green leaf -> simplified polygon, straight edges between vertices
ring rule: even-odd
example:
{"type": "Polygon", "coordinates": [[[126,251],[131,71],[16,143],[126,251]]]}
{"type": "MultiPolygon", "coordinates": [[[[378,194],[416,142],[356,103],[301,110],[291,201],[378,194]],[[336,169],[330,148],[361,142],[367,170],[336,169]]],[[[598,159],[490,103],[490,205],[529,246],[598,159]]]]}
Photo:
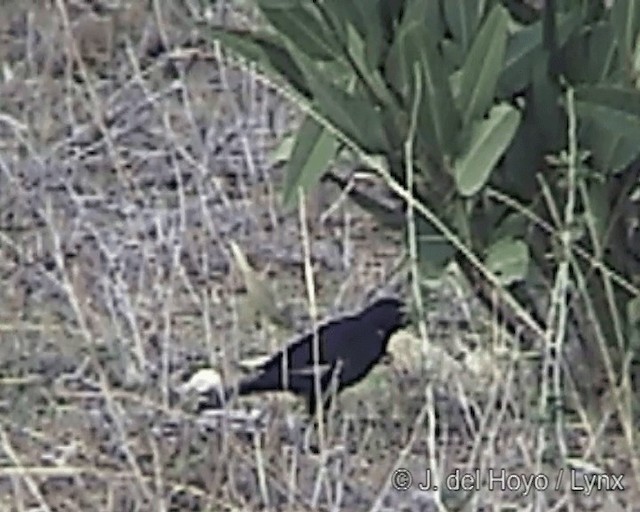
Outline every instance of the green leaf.
{"type": "Polygon", "coordinates": [[[605,81],[610,74],[615,64],[616,46],[616,41],[613,35],[610,23],[606,21],[595,24],[589,31],[576,32],[564,47],[562,53],[565,73],[570,83],[576,85],[582,83],[600,83],[605,81]]]}
{"type": "Polygon", "coordinates": [[[290,160],[293,150],[294,145],[296,142],[296,137],[294,133],[289,133],[281,139],[277,145],[268,152],[268,160],[271,165],[275,165],[287,162],[290,160]]]}
{"type": "Polygon", "coordinates": [[[555,55],[559,47],[557,37],[557,23],[556,14],[558,11],[558,5],[553,0],[545,3],[544,9],[542,11],[543,37],[543,49],[550,55],[555,55]]]}
{"type": "Polygon", "coordinates": [[[499,184],[500,189],[517,199],[528,203],[538,191],[536,179],[536,174],[540,168],[540,164],[543,162],[542,137],[539,132],[545,127],[539,127],[529,107],[524,111],[522,120],[514,137],[505,154],[504,162],[501,168],[501,177],[499,184]]]}
{"type": "Polygon", "coordinates": [[[367,67],[370,71],[377,68],[384,43],[383,32],[383,22],[381,17],[380,0],[368,0],[364,3],[360,0],[325,0],[325,6],[327,11],[332,18],[338,30],[342,31],[341,37],[346,41],[347,25],[352,25],[356,30],[364,42],[364,56],[367,67]]]}
{"type": "Polygon", "coordinates": [[[503,238],[495,243],[489,248],[485,262],[487,268],[497,276],[501,284],[507,286],[513,283],[524,279],[527,273],[530,258],[528,246],[522,240],[509,238],[503,238]]]}
{"type": "Polygon", "coordinates": [[[411,72],[413,60],[408,57],[408,50],[409,40],[412,36],[412,31],[417,29],[416,27],[403,25],[398,29],[396,37],[390,48],[385,68],[386,70],[386,78],[396,92],[408,103],[408,98],[411,87],[411,72]]]}
{"type": "Polygon", "coordinates": [[[372,68],[370,62],[368,62],[368,53],[371,48],[351,24],[347,24],[346,29],[346,35],[348,43],[349,52],[355,73],[360,80],[358,84],[361,88],[362,93],[373,103],[381,103],[385,105],[392,105],[396,103],[387,85],[384,81],[380,72],[377,68],[372,68]]]}
{"type": "Polygon", "coordinates": [[[403,10],[404,12],[402,20],[402,25],[406,25],[414,23],[418,23],[422,25],[433,41],[440,41],[443,37],[445,30],[442,13],[440,6],[441,2],[437,1],[411,0],[406,0],[403,10]]]}
{"type": "Polygon", "coordinates": [[[588,45],[588,53],[586,62],[589,70],[589,78],[592,83],[603,82],[609,74],[613,66],[614,59],[616,52],[615,40],[612,36],[612,29],[610,24],[603,22],[593,27],[589,36],[588,45]]]}
{"type": "Polygon", "coordinates": [[[321,60],[333,60],[342,54],[341,49],[324,20],[317,14],[312,3],[303,1],[258,0],[258,6],[263,13],[265,17],[278,32],[278,33],[287,38],[296,49],[305,53],[311,58],[321,60]]]}
{"type": "Polygon", "coordinates": [[[521,115],[518,110],[507,104],[501,104],[491,108],[488,118],[478,122],[473,128],[472,133],[465,152],[455,163],[454,170],[457,189],[463,196],[470,196],[478,192],[488,179],[491,172],[499,159],[505,151],[512,139],[520,122],[521,115]]]}
{"type": "Polygon", "coordinates": [[[453,36],[466,54],[472,41],[481,16],[482,4],[484,3],[477,0],[448,0],[443,2],[443,7],[448,26],[453,36]]]}
{"type": "Polygon", "coordinates": [[[508,9],[512,18],[518,22],[526,24],[530,24],[535,22],[535,20],[539,19],[539,11],[535,9],[528,3],[521,0],[502,0],[502,4],[508,9]]]}
{"type": "Polygon", "coordinates": [[[506,46],[508,14],[504,7],[498,4],[492,10],[481,27],[473,43],[463,66],[463,71],[459,103],[461,112],[463,112],[463,125],[468,126],[470,121],[482,118],[493,102],[497,82],[502,68],[506,46]]]}
{"type": "Polygon", "coordinates": [[[640,143],[640,90],[618,87],[598,86],[590,87],[589,86],[577,88],[575,93],[577,113],[593,120],[603,127],[615,133],[640,143]]]}
{"type": "Polygon", "coordinates": [[[422,100],[419,111],[418,128],[422,133],[421,137],[427,141],[427,147],[436,147],[439,154],[439,159],[443,164],[446,156],[450,156],[455,145],[456,133],[459,123],[459,115],[455,107],[452,94],[449,85],[444,63],[434,44],[429,39],[425,32],[420,53],[420,65],[423,76],[422,83],[422,100]]]}
{"type": "Polygon", "coordinates": [[[584,216],[591,220],[590,224],[595,227],[595,234],[601,247],[605,241],[608,229],[610,218],[610,214],[609,193],[610,183],[603,183],[599,181],[593,180],[588,185],[588,202],[585,208],[584,216]]]}
{"type": "Polygon", "coordinates": [[[490,240],[496,242],[505,239],[515,239],[523,237],[526,233],[528,222],[527,216],[519,212],[512,212],[503,217],[491,233],[490,240]]]}
{"type": "Polygon", "coordinates": [[[454,73],[461,73],[460,67],[464,60],[464,55],[460,46],[458,43],[450,39],[444,38],[441,43],[441,48],[444,60],[448,66],[449,74],[454,73]]]}
{"type": "Polygon", "coordinates": [[[419,147],[424,148],[438,163],[443,164],[446,156],[451,154],[456,142],[456,136],[459,125],[459,115],[456,109],[448,82],[448,74],[446,65],[436,45],[437,30],[428,28],[436,23],[427,14],[437,13],[439,2],[426,2],[415,0],[409,2],[388,54],[385,69],[386,79],[403,99],[404,108],[408,111],[413,102],[416,64],[421,75],[422,91],[417,131],[419,147]]]}
{"type": "Polygon", "coordinates": [[[507,97],[524,89],[530,80],[530,72],[532,63],[535,58],[541,52],[542,36],[542,25],[540,21],[523,27],[515,31],[508,41],[506,48],[502,71],[498,86],[502,96],[507,97]]]}
{"type": "Polygon", "coordinates": [[[530,99],[530,109],[538,127],[543,127],[539,132],[545,153],[558,152],[566,147],[567,127],[567,117],[560,104],[561,87],[549,72],[549,65],[546,51],[534,64],[532,72],[532,93],[530,99]]]}
{"type": "Polygon", "coordinates": [[[296,58],[302,69],[311,90],[314,101],[314,108],[347,138],[355,143],[363,150],[371,154],[385,153],[389,148],[382,120],[382,113],[367,98],[351,94],[330,82],[326,77],[327,73],[317,66],[316,62],[310,59],[303,54],[296,54],[296,58]]]}
{"type": "MultiPolygon", "coordinates": [[[[627,306],[627,321],[629,325],[636,328],[640,327],[640,297],[636,297],[628,301],[627,306]]],[[[636,336],[638,334],[636,331],[636,336]]]]}
{"type": "Polygon", "coordinates": [[[337,88],[328,87],[324,88],[319,85],[313,87],[314,95],[317,100],[319,109],[346,137],[355,142],[365,151],[371,154],[385,153],[388,147],[380,116],[367,100],[352,96],[337,88]]]}
{"type": "Polygon", "coordinates": [[[430,41],[439,41],[441,32],[439,6],[439,2],[427,2],[420,0],[407,0],[401,22],[395,30],[395,36],[391,44],[385,65],[386,73],[386,79],[405,100],[407,105],[411,105],[409,95],[414,83],[413,71],[415,62],[419,61],[422,56],[422,47],[430,41]]]}
{"type": "Polygon", "coordinates": [[[626,137],[624,133],[617,133],[610,130],[592,120],[585,119],[585,125],[583,135],[584,147],[589,149],[593,157],[595,168],[603,172],[610,173],[616,173],[625,169],[632,161],[640,156],[640,146],[637,142],[630,138],[626,137]]]}
{"type": "Polygon", "coordinates": [[[302,95],[309,96],[310,92],[303,74],[286,47],[274,36],[270,34],[232,31],[212,28],[206,30],[213,38],[219,40],[222,46],[246,60],[257,64],[259,68],[274,78],[283,78],[302,95]]]}
{"type": "Polygon", "coordinates": [[[447,239],[430,224],[427,220],[419,216],[416,220],[416,228],[418,265],[421,271],[421,277],[426,278],[433,278],[440,277],[444,269],[456,253],[455,249],[447,239]]]}
{"type": "Polygon", "coordinates": [[[619,68],[627,70],[632,60],[640,23],[640,0],[616,0],[611,9],[611,20],[614,36],[618,43],[619,68]]]}
{"type": "MultiPolygon", "coordinates": [[[[534,63],[541,55],[543,38],[542,25],[541,20],[529,25],[523,26],[515,31],[508,40],[504,61],[498,87],[501,97],[510,97],[514,94],[523,90],[529,83],[531,79],[531,70],[534,63]]],[[[558,18],[557,30],[558,36],[558,42],[560,46],[564,45],[570,36],[580,24],[580,15],[575,12],[561,14],[558,18]]]]}
{"type": "Polygon", "coordinates": [[[311,118],[307,117],[299,131],[286,170],[283,193],[283,200],[285,207],[289,207],[296,198],[297,191],[300,186],[305,192],[317,182],[335,156],[338,146],[338,140],[311,118]]]}
{"type": "Polygon", "coordinates": [[[462,70],[460,69],[450,74],[449,79],[449,83],[450,89],[454,98],[456,98],[460,96],[461,87],[462,83],[462,70]]]}

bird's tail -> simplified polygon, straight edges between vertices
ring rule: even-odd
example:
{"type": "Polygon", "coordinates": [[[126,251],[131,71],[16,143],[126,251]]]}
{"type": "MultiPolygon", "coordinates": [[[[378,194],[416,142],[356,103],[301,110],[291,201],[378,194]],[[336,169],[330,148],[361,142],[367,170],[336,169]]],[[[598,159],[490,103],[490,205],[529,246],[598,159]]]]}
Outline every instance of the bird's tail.
{"type": "Polygon", "coordinates": [[[223,389],[219,388],[212,388],[208,390],[199,397],[198,404],[198,412],[209,409],[223,409],[234,397],[247,395],[256,392],[273,390],[274,388],[270,383],[260,379],[253,378],[240,381],[236,386],[231,386],[223,389]]]}
{"type": "Polygon", "coordinates": [[[279,376],[276,372],[267,372],[256,376],[241,380],[233,391],[239,396],[243,396],[257,392],[272,391],[278,390],[282,388],[280,381],[279,376]]]}
{"type": "Polygon", "coordinates": [[[201,398],[198,405],[198,411],[206,409],[221,409],[236,396],[242,396],[263,391],[272,391],[282,389],[279,378],[279,372],[266,372],[256,376],[240,380],[237,385],[222,389],[218,388],[214,388],[207,391],[201,398]]]}
{"type": "Polygon", "coordinates": [[[224,408],[226,403],[228,403],[234,395],[234,388],[228,388],[222,389],[218,388],[211,388],[199,396],[197,406],[197,412],[199,413],[205,410],[218,409],[224,408]]]}

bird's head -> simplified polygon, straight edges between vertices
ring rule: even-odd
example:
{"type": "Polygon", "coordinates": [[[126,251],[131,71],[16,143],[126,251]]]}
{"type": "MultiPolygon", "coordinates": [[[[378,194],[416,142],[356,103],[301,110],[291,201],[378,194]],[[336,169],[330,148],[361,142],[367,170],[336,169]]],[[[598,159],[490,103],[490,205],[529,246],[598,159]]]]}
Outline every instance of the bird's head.
{"type": "Polygon", "coordinates": [[[363,310],[361,314],[361,318],[373,325],[378,329],[382,331],[384,336],[389,336],[407,324],[408,318],[405,304],[399,299],[391,297],[383,298],[376,301],[363,310]]]}

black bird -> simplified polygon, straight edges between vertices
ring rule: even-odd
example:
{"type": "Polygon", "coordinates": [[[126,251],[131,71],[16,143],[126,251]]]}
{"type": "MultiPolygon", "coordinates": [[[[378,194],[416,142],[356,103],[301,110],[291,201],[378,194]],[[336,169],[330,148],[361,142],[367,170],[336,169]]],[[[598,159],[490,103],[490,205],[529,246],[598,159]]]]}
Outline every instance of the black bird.
{"type": "MultiPolygon", "coordinates": [[[[327,409],[334,388],[336,393],[362,380],[386,353],[389,340],[394,333],[406,323],[405,307],[403,302],[395,298],[381,298],[357,314],[332,320],[318,327],[320,382],[323,406],[327,409]]],[[[257,373],[240,381],[236,387],[228,388],[222,394],[226,403],[232,396],[269,391],[288,391],[304,398],[309,414],[314,414],[318,400],[315,392],[314,361],[314,334],[309,332],[271,357],[257,369],[257,373]]],[[[212,390],[200,409],[214,408],[222,406],[218,390],[212,390]]]]}

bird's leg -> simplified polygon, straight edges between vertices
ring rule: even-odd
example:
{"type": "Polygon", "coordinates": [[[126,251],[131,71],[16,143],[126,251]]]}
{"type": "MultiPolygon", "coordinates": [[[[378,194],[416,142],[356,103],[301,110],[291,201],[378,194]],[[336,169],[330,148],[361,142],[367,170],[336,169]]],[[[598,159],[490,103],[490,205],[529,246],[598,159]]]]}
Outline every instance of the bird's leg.
{"type": "Polygon", "coordinates": [[[319,400],[313,388],[306,397],[306,404],[309,420],[303,436],[303,445],[302,450],[306,453],[317,453],[317,447],[311,446],[311,437],[315,430],[315,428],[319,428],[316,421],[317,415],[317,407],[321,404],[325,412],[323,421],[328,422],[333,412],[334,398],[339,390],[339,376],[342,365],[342,360],[338,360],[336,364],[321,378],[321,391],[322,395],[319,400]]]}
{"type": "Polygon", "coordinates": [[[332,431],[332,420],[335,407],[335,397],[336,397],[340,387],[340,375],[343,365],[342,359],[338,359],[334,367],[328,376],[329,380],[323,388],[327,390],[326,396],[323,402],[324,409],[327,413],[325,416],[327,423],[329,433],[332,431]]]}
{"type": "Polygon", "coordinates": [[[313,419],[316,415],[317,399],[316,394],[313,388],[306,397],[306,408],[308,415],[313,419]]]}

